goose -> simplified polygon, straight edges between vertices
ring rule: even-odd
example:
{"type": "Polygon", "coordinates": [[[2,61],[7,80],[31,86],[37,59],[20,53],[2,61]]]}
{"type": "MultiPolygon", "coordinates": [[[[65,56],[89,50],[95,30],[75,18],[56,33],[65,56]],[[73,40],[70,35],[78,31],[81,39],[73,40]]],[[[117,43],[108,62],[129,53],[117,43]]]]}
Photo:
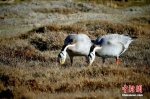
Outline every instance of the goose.
{"type": "Polygon", "coordinates": [[[116,57],[116,65],[120,64],[119,63],[119,56],[125,52],[129,46],[129,45],[133,40],[137,38],[138,37],[129,37],[128,35],[124,34],[107,34],[109,35],[100,36],[96,39],[93,45],[91,46],[90,51],[88,57],[88,65],[91,66],[95,58],[95,55],[101,57],[102,57],[102,62],[104,65],[105,61],[105,58],[110,57],[116,57]]]}
{"type": "Polygon", "coordinates": [[[70,58],[71,66],[73,65],[73,57],[76,56],[85,56],[87,60],[88,56],[89,53],[90,49],[90,48],[93,44],[91,39],[85,34],[70,34],[65,38],[64,43],[64,44],[59,54],[58,55],[57,60],[60,65],[64,64],[64,61],[65,63],[67,52],[70,58]]]}

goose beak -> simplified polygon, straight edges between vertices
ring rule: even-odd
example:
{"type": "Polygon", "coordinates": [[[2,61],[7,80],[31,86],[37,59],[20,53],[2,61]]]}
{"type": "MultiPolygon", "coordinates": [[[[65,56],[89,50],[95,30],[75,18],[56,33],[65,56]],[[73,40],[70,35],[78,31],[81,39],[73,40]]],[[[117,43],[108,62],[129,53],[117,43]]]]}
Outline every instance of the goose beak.
{"type": "Polygon", "coordinates": [[[58,60],[59,65],[63,65],[64,62],[60,60],[58,60]]]}
{"type": "Polygon", "coordinates": [[[57,59],[57,63],[58,62],[60,66],[61,64],[62,66],[63,62],[61,59],[57,59]]]}
{"type": "Polygon", "coordinates": [[[62,65],[62,62],[60,61],[58,61],[59,65],[62,65]]]}
{"type": "Polygon", "coordinates": [[[92,62],[90,62],[89,61],[88,66],[92,66],[92,62]]]}
{"type": "Polygon", "coordinates": [[[90,53],[88,56],[88,66],[92,66],[94,56],[92,56],[94,55],[90,53]]]}

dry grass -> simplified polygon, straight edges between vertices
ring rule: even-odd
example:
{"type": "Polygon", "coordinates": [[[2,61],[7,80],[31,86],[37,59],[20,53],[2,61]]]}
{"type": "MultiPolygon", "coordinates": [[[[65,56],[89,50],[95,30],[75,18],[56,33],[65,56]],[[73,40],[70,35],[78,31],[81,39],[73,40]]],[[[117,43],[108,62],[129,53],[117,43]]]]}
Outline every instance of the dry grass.
{"type": "MultiPolygon", "coordinates": [[[[50,24],[37,27],[28,32],[24,32],[24,30],[22,34],[16,34],[15,36],[8,38],[0,38],[0,98],[5,99],[61,99],[113,99],[118,99],[127,98],[120,95],[123,93],[122,88],[124,84],[131,85],[143,85],[143,97],[128,97],[133,99],[139,98],[148,99],[150,96],[150,70],[149,66],[150,62],[149,55],[150,57],[150,45],[149,18],[145,17],[133,17],[126,22],[116,22],[100,20],[93,20],[79,21],[75,23],[67,25],[63,24],[50,24]],[[106,59],[106,64],[102,66],[100,57],[96,57],[92,67],[87,67],[86,60],[82,57],[75,57],[74,62],[74,66],[70,67],[70,62],[68,56],[64,65],[60,67],[57,63],[56,59],[59,52],[63,44],[63,41],[67,35],[74,33],[84,33],[88,35],[91,39],[95,39],[99,36],[111,33],[128,34],[132,36],[138,36],[138,39],[133,42],[130,46],[128,50],[120,57],[120,62],[119,66],[115,66],[115,59],[113,58],[106,59]]],[[[81,6],[77,9],[68,10],[60,9],[53,9],[49,12],[53,13],[70,14],[75,11],[87,12],[86,7],[88,6],[78,2],[75,6],[81,6]]],[[[41,11],[41,13],[49,13],[44,11],[46,9],[36,9],[36,11],[41,11]]]]}
{"type": "Polygon", "coordinates": [[[74,0],[76,1],[89,2],[98,4],[102,4],[107,6],[115,8],[118,7],[123,7],[136,6],[143,6],[149,4],[150,4],[150,1],[148,0],[139,1],[137,0],[87,0],[89,1],[85,0],[74,0]]]}
{"type": "Polygon", "coordinates": [[[104,21],[83,21],[70,25],[61,25],[53,24],[40,27],[32,30],[27,33],[11,38],[1,39],[0,52],[1,57],[0,58],[1,65],[0,72],[1,76],[0,77],[1,82],[0,85],[1,93],[6,92],[6,94],[15,99],[32,99],[36,98],[35,94],[37,93],[43,95],[44,93],[46,97],[42,96],[44,98],[48,97],[55,98],[66,98],[85,99],[90,98],[94,99],[115,97],[121,99],[122,90],[121,89],[124,84],[128,84],[135,85],[142,84],[143,86],[144,98],[149,97],[150,96],[146,93],[150,91],[149,65],[150,62],[149,59],[150,52],[149,51],[150,46],[149,45],[150,41],[147,39],[149,38],[143,35],[149,35],[149,32],[132,25],[128,24],[117,23],[104,21]],[[139,36],[139,40],[133,42],[128,50],[122,57],[120,66],[116,67],[114,63],[114,59],[107,59],[106,66],[102,67],[99,57],[98,59],[97,57],[93,67],[87,67],[87,63],[80,60],[86,60],[81,57],[75,58],[75,66],[71,67],[69,65],[70,63],[68,59],[65,64],[61,67],[56,63],[56,59],[57,55],[60,50],[63,43],[63,39],[70,33],[81,33],[81,32],[86,34],[92,38],[95,39],[97,36],[102,35],[109,33],[127,33],[131,35],[139,36]],[[116,94],[111,94],[112,90],[116,90],[116,94]],[[56,97],[51,95],[59,95],[56,97]],[[104,93],[107,95],[106,97],[104,93]]]}
{"type": "Polygon", "coordinates": [[[52,9],[42,8],[44,9],[38,8],[40,9],[33,9],[33,11],[43,13],[53,13],[66,14],[64,15],[75,13],[76,11],[69,8],[50,8],[52,9]]]}

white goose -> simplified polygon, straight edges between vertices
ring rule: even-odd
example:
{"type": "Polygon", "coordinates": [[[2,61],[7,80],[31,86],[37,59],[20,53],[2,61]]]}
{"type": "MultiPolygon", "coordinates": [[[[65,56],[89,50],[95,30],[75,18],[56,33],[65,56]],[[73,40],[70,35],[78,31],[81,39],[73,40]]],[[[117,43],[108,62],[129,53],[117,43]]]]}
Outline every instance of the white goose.
{"type": "Polygon", "coordinates": [[[116,63],[118,66],[119,60],[119,56],[124,53],[127,49],[129,45],[133,40],[134,39],[138,37],[129,37],[128,35],[122,34],[123,35],[115,34],[110,34],[108,35],[101,36],[97,38],[92,46],[91,46],[89,55],[88,56],[88,60],[89,66],[91,66],[95,58],[95,54],[100,57],[102,57],[102,61],[103,63],[105,62],[105,58],[110,57],[116,57],[116,63]]]}
{"type": "Polygon", "coordinates": [[[69,35],[68,35],[64,41],[64,44],[62,48],[60,53],[58,55],[57,60],[60,65],[64,64],[64,63],[66,59],[66,56],[67,52],[70,58],[71,64],[72,66],[73,64],[73,57],[76,56],[86,56],[84,57],[88,58],[88,53],[89,55],[90,48],[93,44],[91,41],[91,40],[87,35],[83,34],[71,34],[69,35]]]}

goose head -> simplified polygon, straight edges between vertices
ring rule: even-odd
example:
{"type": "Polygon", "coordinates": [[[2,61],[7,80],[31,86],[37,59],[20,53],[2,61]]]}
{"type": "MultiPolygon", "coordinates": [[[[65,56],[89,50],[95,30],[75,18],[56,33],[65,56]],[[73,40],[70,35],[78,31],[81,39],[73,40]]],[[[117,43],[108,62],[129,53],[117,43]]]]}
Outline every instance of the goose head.
{"type": "Polygon", "coordinates": [[[65,44],[62,48],[61,52],[58,54],[57,61],[60,65],[64,64],[64,63],[66,59],[67,53],[66,51],[69,47],[69,49],[75,46],[75,44],[65,44]]]}
{"type": "Polygon", "coordinates": [[[67,52],[66,51],[62,51],[58,54],[57,61],[60,65],[64,64],[65,60],[66,60],[66,56],[67,52]]]}
{"type": "Polygon", "coordinates": [[[95,51],[101,49],[102,47],[98,45],[92,45],[90,49],[90,51],[88,57],[88,66],[91,66],[93,62],[95,59],[95,51]]]}

